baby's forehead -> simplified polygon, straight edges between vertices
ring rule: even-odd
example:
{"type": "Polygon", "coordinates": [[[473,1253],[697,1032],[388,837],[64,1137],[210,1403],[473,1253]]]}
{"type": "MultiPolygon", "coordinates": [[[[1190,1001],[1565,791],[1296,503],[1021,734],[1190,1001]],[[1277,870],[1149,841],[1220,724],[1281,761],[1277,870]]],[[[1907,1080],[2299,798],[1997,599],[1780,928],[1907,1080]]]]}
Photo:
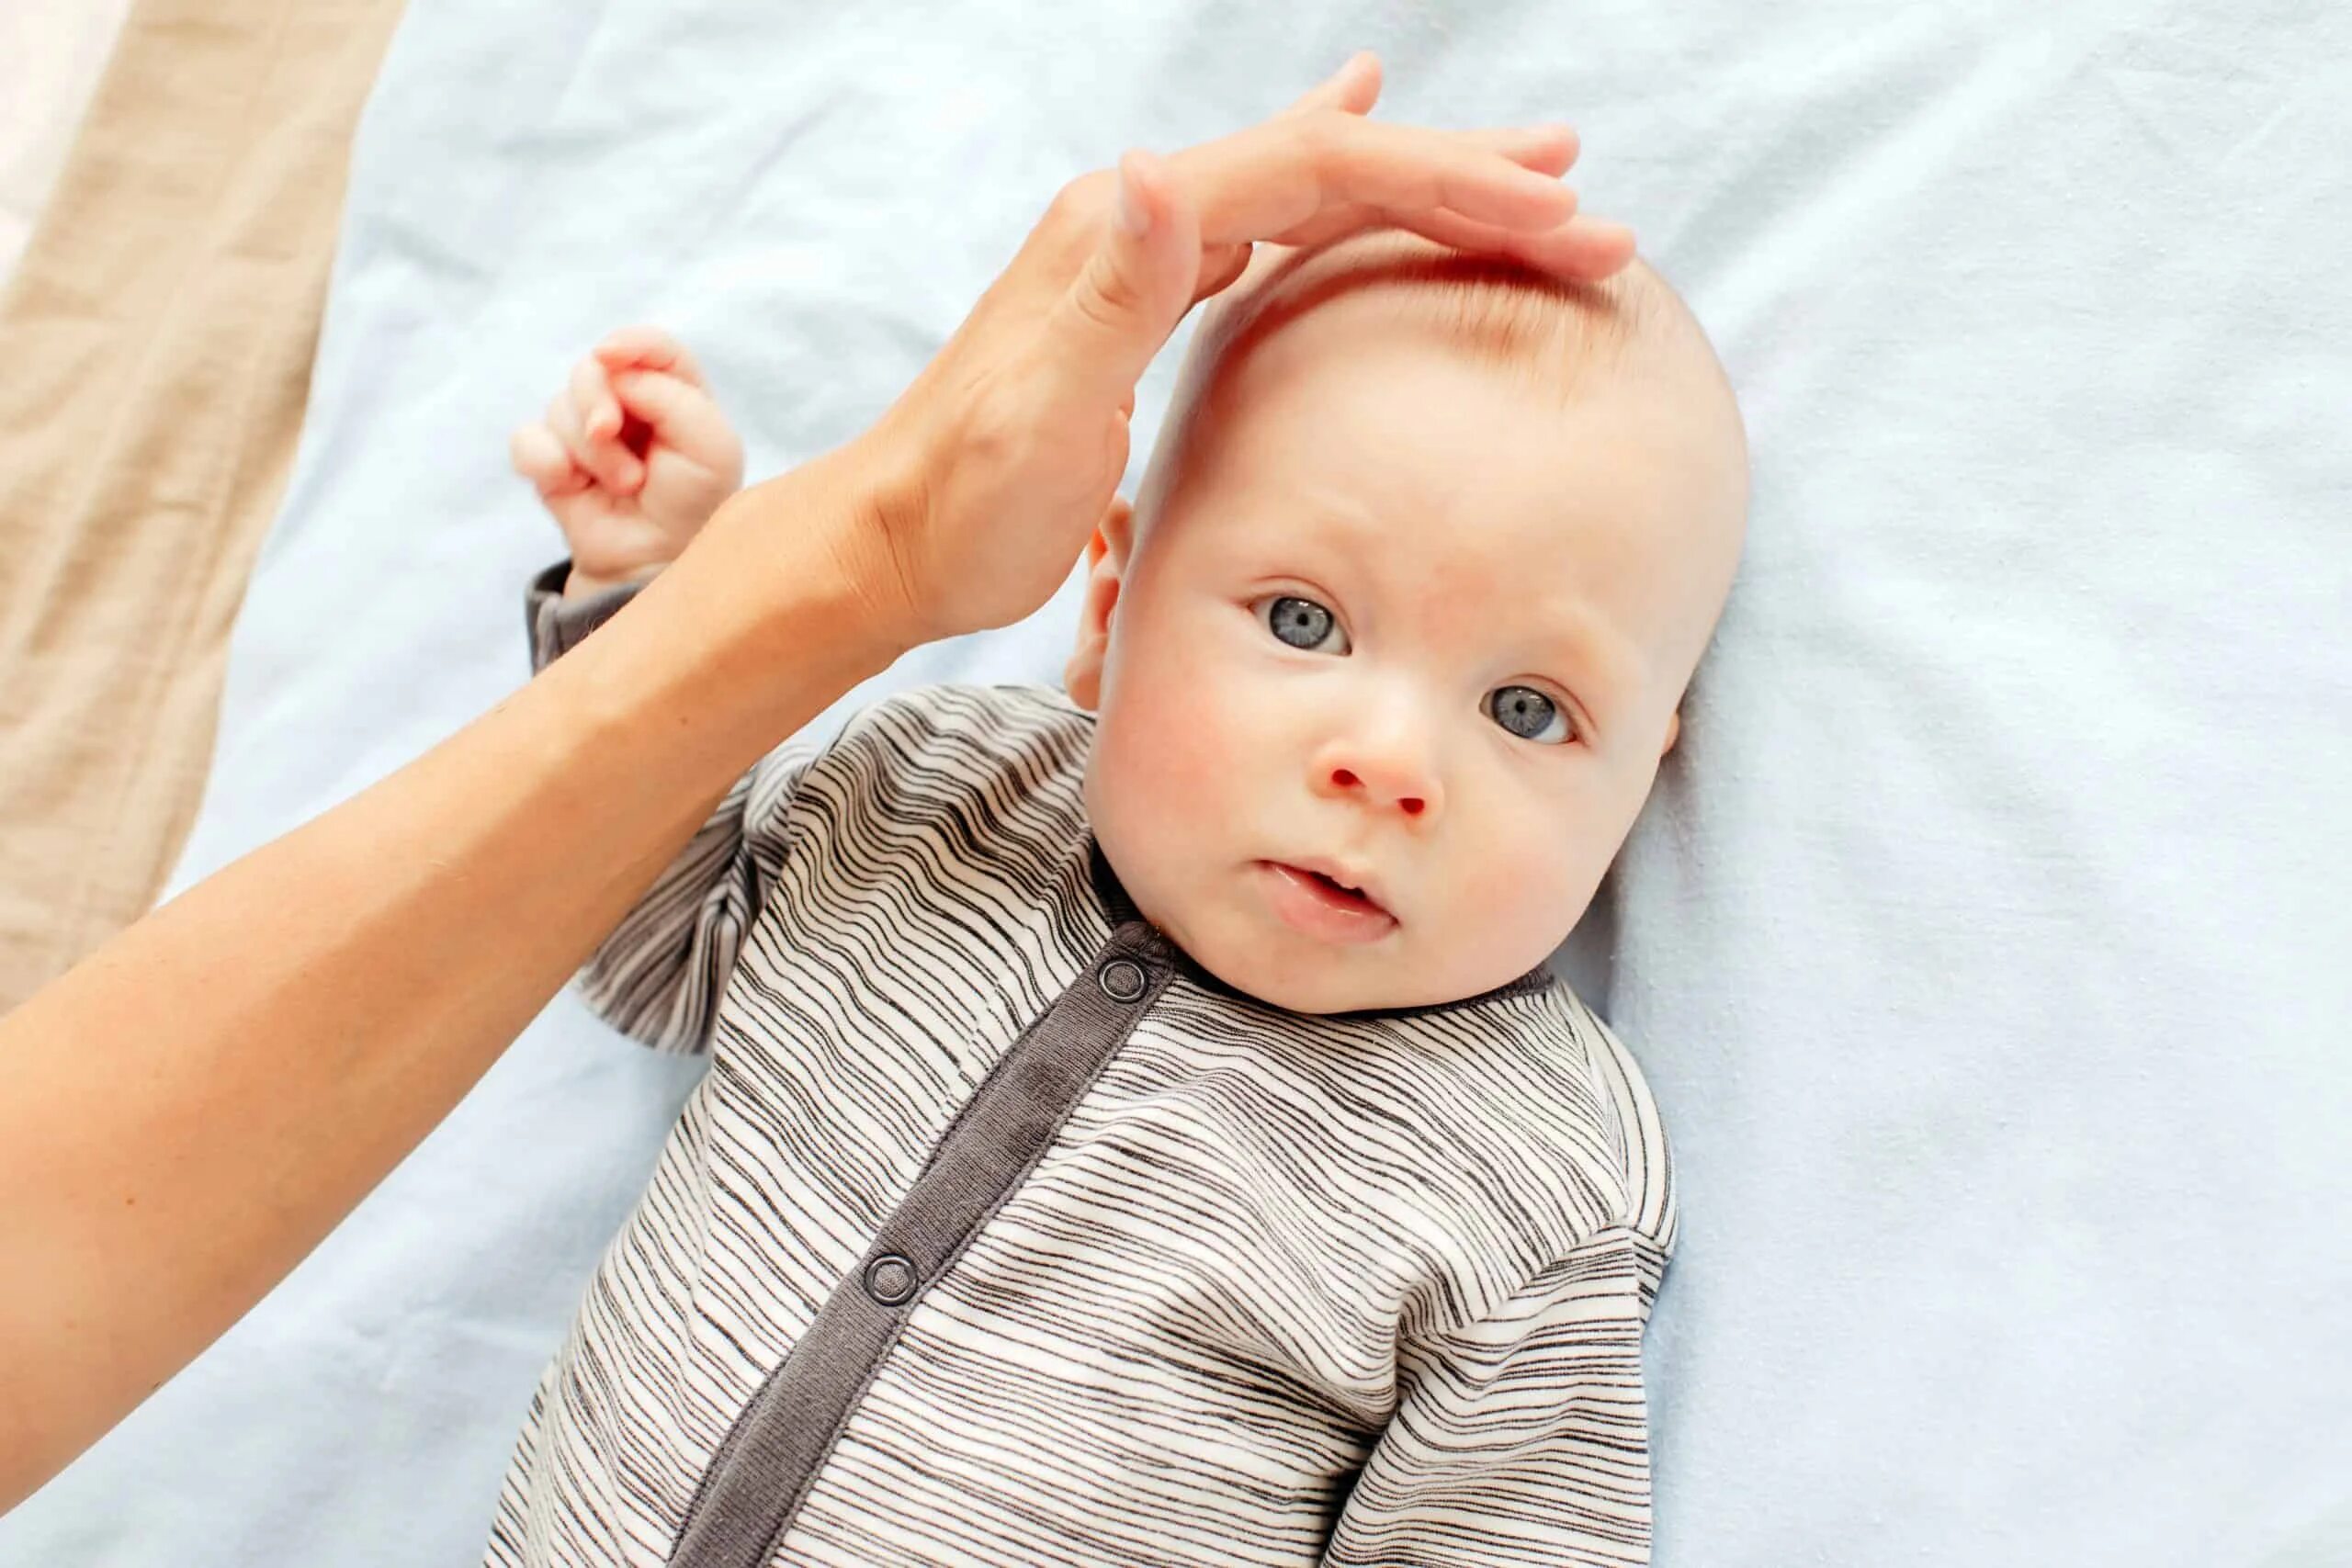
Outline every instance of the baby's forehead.
{"type": "Polygon", "coordinates": [[[1572,580],[1606,591],[1616,580],[1655,578],[1665,565],[1648,558],[1660,536],[1655,514],[1675,502],[1673,486],[1638,427],[1592,400],[1573,416],[1533,405],[1479,369],[1405,355],[1311,368],[1230,405],[1177,483],[1176,527],[1195,532],[1193,547],[1226,566],[1300,574],[1325,586],[1403,606],[1419,598],[1447,605],[1542,605],[1546,585],[1572,580]]]}

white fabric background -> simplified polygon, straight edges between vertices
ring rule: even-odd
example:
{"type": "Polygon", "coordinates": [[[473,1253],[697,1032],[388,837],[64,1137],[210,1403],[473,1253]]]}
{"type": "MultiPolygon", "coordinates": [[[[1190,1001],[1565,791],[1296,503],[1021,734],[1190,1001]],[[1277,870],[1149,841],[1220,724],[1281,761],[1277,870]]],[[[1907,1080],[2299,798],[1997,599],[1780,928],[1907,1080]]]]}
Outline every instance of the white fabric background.
{"type": "MultiPolygon", "coordinates": [[[[1585,134],[1588,206],[1629,222],[1709,323],[1743,392],[1758,460],[1751,547],[1677,754],[1567,964],[1648,1065],[1679,1155],[1685,1235],[1654,1324],[1659,1562],[1676,1568],[1905,1563],[2200,1568],[2352,1562],[2352,935],[2338,886],[2352,865],[2352,455],[2348,22],[2330,1],[1921,7],[1433,0],[933,6],[415,0],[364,118],[303,450],[238,628],[214,777],[172,893],[415,756],[525,678],[520,587],[560,545],[503,465],[503,438],[596,333],[634,318],[671,324],[706,357],[763,472],[844,439],[876,414],[961,317],[1063,177],[1136,142],[1169,150],[1255,119],[1366,43],[1389,61],[1385,116],[1454,125],[1566,117],[1585,134]]],[[[323,1249],[215,1348],[0,1529],[6,1564],[470,1562],[531,1383],[644,1173],[694,1071],[609,1036],[565,997],[323,1249]]],[[[1075,582],[1027,625],[913,656],[851,701],[929,679],[1057,679],[1075,613],[1075,582]]],[[[1167,360],[1145,386],[1138,431],[1164,407],[1167,360]]]]}

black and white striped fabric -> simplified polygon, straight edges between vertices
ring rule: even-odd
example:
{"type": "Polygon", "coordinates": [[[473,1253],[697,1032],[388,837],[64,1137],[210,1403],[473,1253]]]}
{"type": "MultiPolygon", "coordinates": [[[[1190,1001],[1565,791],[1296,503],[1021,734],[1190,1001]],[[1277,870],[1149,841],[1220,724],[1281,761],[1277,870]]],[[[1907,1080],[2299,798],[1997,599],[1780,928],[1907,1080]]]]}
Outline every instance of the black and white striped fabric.
{"type": "MultiPolygon", "coordinates": [[[[1641,1338],[1677,1228],[1668,1148],[1639,1069],[1604,1024],[1543,968],[1482,996],[1430,1008],[1316,1016],[1280,1010],[1224,987],[1136,915],[1088,830],[1080,788],[1093,718],[1046,686],[937,684],[868,706],[831,739],[803,733],[753,768],[574,980],[597,1013],[647,1045],[713,1055],[636,1211],[608,1251],[528,1409],[487,1551],[491,1564],[1182,1565],[1645,1563],[1651,1505],[1641,1338]]],[[[536,668],[577,642],[628,596],[562,604],[560,565],[534,581],[528,609],[536,668]]]]}

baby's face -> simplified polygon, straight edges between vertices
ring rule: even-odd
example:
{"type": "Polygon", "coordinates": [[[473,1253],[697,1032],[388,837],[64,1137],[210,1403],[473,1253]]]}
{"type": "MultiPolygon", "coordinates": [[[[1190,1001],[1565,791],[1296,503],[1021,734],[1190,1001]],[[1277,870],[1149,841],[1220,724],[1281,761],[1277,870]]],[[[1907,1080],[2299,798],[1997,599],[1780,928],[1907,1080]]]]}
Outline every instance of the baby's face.
{"type": "Polygon", "coordinates": [[[1073,660],[1072,695],[1099,713],[1084,796],[1095,833],[1139,910],[1217,977],[1294,1011],[1317,1012],[1453,1001],[1506,982],[1545,959],[1583,913],[1651,787],[1684,682],[1720,602],[1713,569],[1681,570],[1692,532],[1683,514],[1721,501],[1702,443],[1678,430],[1675,400],[1598,383],[1565,408],[1411,325],[1389,322],[1343,300],[1305,316],[1253,350],[1220,389],[1194,460],[1166,490],[1133,557],[1113,541],[1118,583],[1098,665],[1073,660]],[[1360,885],[1372,902],[1340,893],[1291,868],[1319,865],[1360,885]]]}

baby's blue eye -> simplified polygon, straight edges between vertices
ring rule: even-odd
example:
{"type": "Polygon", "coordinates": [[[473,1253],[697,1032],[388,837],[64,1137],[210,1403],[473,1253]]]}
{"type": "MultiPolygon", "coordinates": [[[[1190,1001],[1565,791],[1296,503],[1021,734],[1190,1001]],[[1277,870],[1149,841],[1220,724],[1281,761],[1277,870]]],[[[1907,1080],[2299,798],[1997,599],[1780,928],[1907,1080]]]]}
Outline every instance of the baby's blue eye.
{"type": "MultiPolygon", "coordinates": [[[[1277,637],[1293,647],[1311,651],[1318,648],[1326,635],[1336,628],[1337,623],[1329,610],[1313,600],[1293,595],[1273,595],[1259,602],[1261,605],[1271,606],[1271,613],[1260,615],[1277,637]]],[[[1347,652],[1345,635],[1342,631],[1340,652],[1347,652]]]]}
{"type": "Polygon", "coordinates": [[[1487,710],[1509,732],[1525,739],[1564,741],[1571,738],[1566,731],[1565,716],[1551,699],[1540,692],[1523,685],[1506,685],[1490,694],[1487,710]],[[1556,721],[1563,732],[1555,738],[1547,733],[1556,721]]]}

